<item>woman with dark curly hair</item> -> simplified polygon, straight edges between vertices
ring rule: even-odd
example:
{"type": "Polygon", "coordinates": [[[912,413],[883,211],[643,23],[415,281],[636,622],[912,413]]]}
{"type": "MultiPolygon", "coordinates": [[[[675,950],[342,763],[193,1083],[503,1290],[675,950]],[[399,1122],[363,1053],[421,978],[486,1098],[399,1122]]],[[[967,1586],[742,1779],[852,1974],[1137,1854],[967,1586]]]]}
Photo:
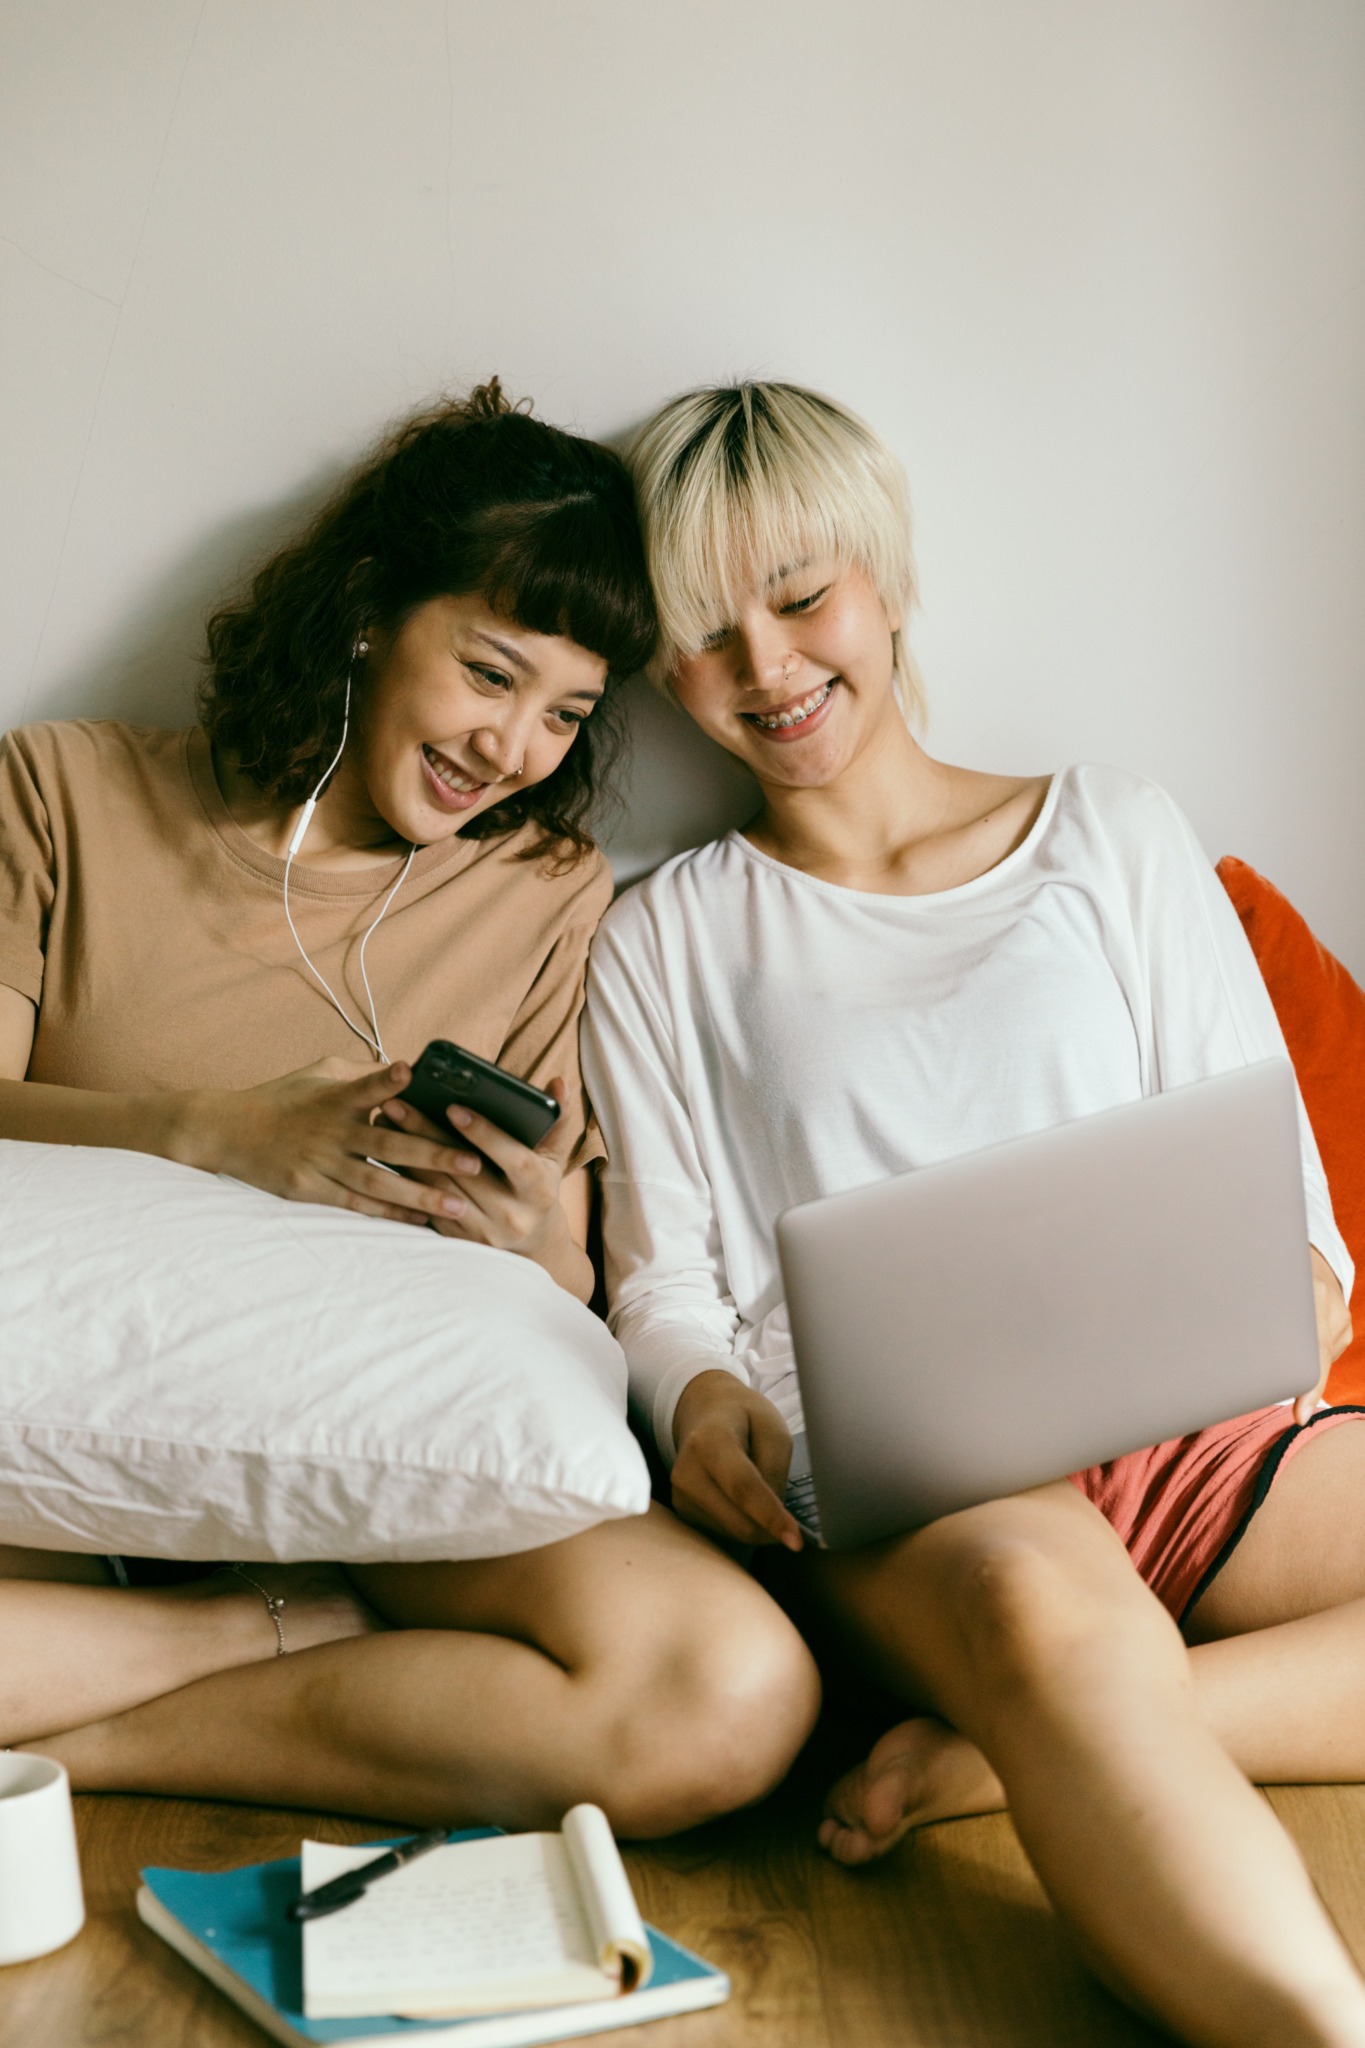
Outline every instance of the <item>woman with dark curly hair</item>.
{"type": "MultiPolygon", "coordinates": [[[[431,1228],[532,1259],[581,1300],[590,1294],[588,1167],[601,1150],[582,1098],[575,1045],[588,941],[610,897],[610,874],[586,827],[610,734],[612,685],[648,659],[656,627],[629,479],[615,455],[508,405],[496,382],[407,422],[346,482],[306,535],[263,566],[246,596],[212,617],[200,725],[180,733],[87,720],[32,726],[0,742],[0,1137],[151,1152],[289,1197],[431,1228]],[[449,1037],[557,1094],[564,1113],[534,1152],[478,1117],[442,1134],[397,1098],[430,1038],[449,1037]]],[[[473,1563],[332,1569],[272,1566],[112,1591],[100,1559],[0,1548],[0,1743],[41,1740],[83,1786],[309,1803],[403,1816],[538,1824],[591,1797],[632,1833],[676,1828],[762,1793],[788,1763],[814,1714],[815,1678],[794,1631],[737,1568],[659,1508],[523,1555],[473,1563]],[[747,1734],[756,1704],[772,1733],[756,1757],[747,1734]],[[274,1619],[286,1593],[289,1656],[278,1659],[274,1619]]]]}

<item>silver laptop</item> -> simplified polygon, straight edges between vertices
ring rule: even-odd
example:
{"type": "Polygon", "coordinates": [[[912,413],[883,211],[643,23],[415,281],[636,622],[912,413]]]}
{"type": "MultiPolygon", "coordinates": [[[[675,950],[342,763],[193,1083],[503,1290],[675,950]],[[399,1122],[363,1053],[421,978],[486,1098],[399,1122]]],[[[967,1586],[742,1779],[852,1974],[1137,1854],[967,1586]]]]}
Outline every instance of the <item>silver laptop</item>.
{"type": "Polygon", "coordinates": [[[1304,1392],[1317,1382],[1318,1356],[1292,1067],[1279,1058],[786,1211],[776,1226],[808,1438],[794,1447],[794,1508],[807,1470],[823,1541],[833,1549],[863,1544],[1304,1392]]]}

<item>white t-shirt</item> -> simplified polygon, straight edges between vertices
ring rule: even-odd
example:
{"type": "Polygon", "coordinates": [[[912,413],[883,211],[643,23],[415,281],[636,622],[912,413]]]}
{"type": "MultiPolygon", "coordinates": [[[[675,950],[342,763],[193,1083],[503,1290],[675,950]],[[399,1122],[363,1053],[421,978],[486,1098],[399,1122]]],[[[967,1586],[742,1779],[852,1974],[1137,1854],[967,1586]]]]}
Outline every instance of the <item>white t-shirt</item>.
{"type": "MultiPolygon", "coordinates": [[[[1238,919],[1183,814],[1159,787],[1119,770],[1083,765],[1059,773],[1027,838],[991,871],[954,889],[914,896],[865,893],[813,878],[758,851],[737,833],[670,862],[615,904],[599,929],[591,957],[583,1043],[583,1071],[606,1139],[605,1240],[612,1326],[630,1361],[632,1397],[671,1457],[673,1409],[691,1377],[718,1366],[749,1380],[799,1429],[799,1401],[773,1229],[784,1208],[1284,1053],[1278,1021],[1238,919]]],[[[1302,1160],[1311,1237],[1349,1293],[1353,1276],[1311,1131],[1301,1110],[1302,1160]]]]}

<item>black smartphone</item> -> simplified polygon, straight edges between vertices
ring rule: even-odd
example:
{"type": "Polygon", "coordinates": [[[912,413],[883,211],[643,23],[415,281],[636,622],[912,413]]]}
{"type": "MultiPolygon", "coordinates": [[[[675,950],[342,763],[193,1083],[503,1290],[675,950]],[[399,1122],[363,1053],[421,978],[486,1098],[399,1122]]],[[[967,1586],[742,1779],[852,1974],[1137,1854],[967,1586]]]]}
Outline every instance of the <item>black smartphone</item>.
{"type": "Polygon", "coordinates": [[[561,1108],[553,1096],[451,1042],[439,1039],[430,1042],[414,1066],[412,1080],[399,1099],[409,1102],[434,1123],[456,1135],[445,1113],[452,1104],[472,1109],[529,1148],[534,1148],[557,1120],[561,1108]]]}

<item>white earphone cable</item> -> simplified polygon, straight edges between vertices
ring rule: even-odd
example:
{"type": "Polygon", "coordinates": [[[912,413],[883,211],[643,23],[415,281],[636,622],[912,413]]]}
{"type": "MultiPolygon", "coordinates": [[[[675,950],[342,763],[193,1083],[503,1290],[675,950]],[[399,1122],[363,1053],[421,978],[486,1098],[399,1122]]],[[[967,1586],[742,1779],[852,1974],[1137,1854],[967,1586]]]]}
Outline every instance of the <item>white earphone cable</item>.
{"type": "Polygon", "coordinates": [[[368,978],[365,960],[366,949],[370,938],[406,879],[418,849],[414,841],[401,871],[385,899],[376,917],[363,936],[359,951],[359,969],[369,1008],[377,1053],[382,1063],[388,1064],[388,1056],[380,1035],[374,998],[368,978]]]}
{"type": "Polygon", "coordinates": [[[318,800],[341,760],[348,737],[351,678],[348,673],[340,744],[329,766],[304,805],[288,847],[283,880],[283,906],[288,925],[301,958],[348,1029],[361,1039],[382,1063],[389,1064],[378,1024],[376,1006],[366,970],[365,955],[369,940],[406,879],[417,851],[417,844],[413,841],[402,869],[360,942],[359,967],[369,1009],[371,1032],[367,1031],[348,1015],[329,984],[309,957],[292,918],[289,902],[289,878],[293,862],[302,845],[318,800]]]}

